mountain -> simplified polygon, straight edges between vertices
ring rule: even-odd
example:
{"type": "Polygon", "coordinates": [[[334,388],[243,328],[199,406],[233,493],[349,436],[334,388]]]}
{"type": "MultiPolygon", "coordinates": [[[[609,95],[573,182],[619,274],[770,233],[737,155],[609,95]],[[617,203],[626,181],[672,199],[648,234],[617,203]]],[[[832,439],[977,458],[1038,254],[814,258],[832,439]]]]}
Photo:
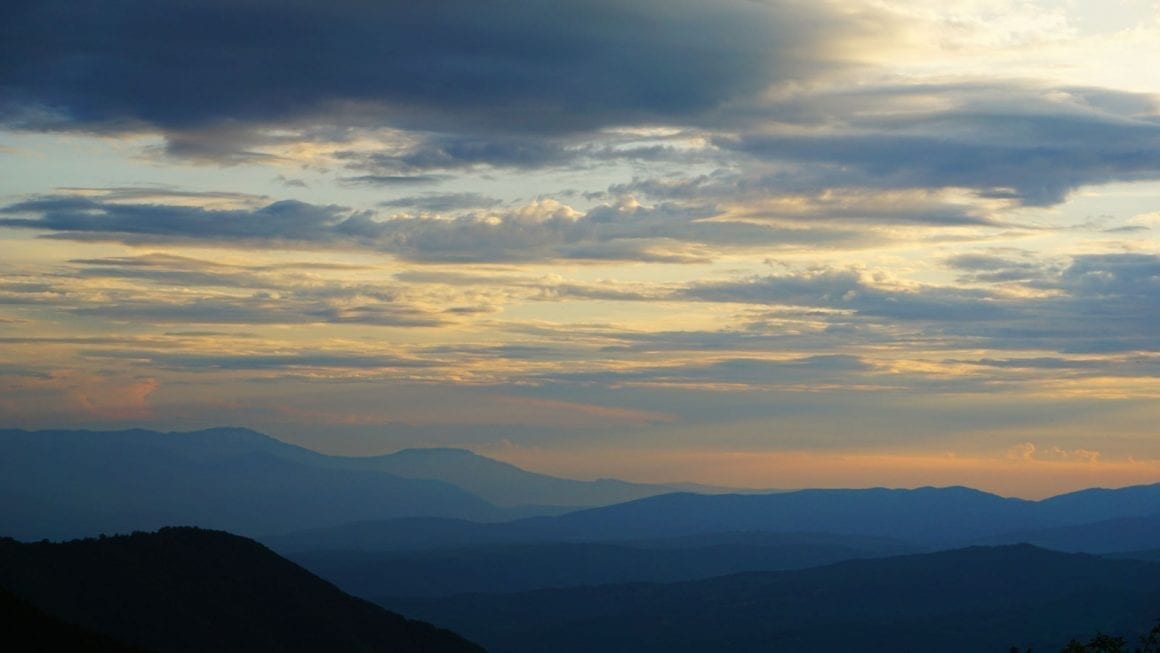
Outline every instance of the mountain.
{"type": "Polygon", "coordinates": [[[20,543],[10,539],[0,540],[0,587],[45,614],[136,647],[163,652],[226,651],[375,651],[478,652],[483,650],[452,633],[408,619],[348,595],[255,542],[225,533],[189,528],[166,528],[157,532],[56,543],[20,543]]]}
{"type": "MultiPolygon", "coordinates": [[[[963,487],[927,488],[912,489],[806,490],[768,494],[716,495],[674,493],[554,516],[543,516],[498,523],[477,523],[466,520],[433,518],[369,521],[293,532],[262,538],[267,544],[284,553],[314,551],[401,551],[503,544],[613,542],[739,532],[770,533],[824,533],[893,539],[926,549],[944,549],[976,544],[1001,544],[1027,541],[1090,552],[1154,548],[1160,545],[1153,516],[1133,517],[1092,525],[1091,515],[1100,515],[1098,507],[1086,507],[1073,516],[1061,508],[1067,502],[1014,500],[963,487]],[[1086,541],[1107,540],[1107,545],[1068,545],[1066,541],[1047,536],[1079,535],[1085,529],[1093,529],[1086,541]]],[[[1158,485],[1099,491],[1100,502],[1108,514],[1128,514],[1157,508],[1138,499],[1160,489],[1158,485]]]]}
{"type": "Polygon", "coordinates": [[[399,552],[379,551],[314,551],[286,555],[290,559],[355,596],[445,596],[473,592],[509,593],[543,588],[631,582],[666,582],[706,578],[744,571],[798,569],[858,558],[880,557],[915,552],[915,548],[892,540],[821,534],[730,533],[712,536],[614,543],[565,543],[490,545],[462,548],[399,552]]]}
{"type": "Polygon", "coordinates": [[[337,458],[331,463],[354,469],[373,469],[403,477],[436,479],[457,485],[499,506],[535,505],[585,507],[608,505],[661,494],[694,489],[699,492],[716,493],[735,490],[689,484],[640,484],[611,479],[584,481],[560,478],[532,472],[461,449],[443,448],[412,448],[382,456],[361,458],[337,458]]]}
{"type": "Polygon", "coordinates": [[[1038,502],[1040,510],[1055,517],[1057,521],[1065,521],[1069,523],[1086,523],[1110,519],[1143,517],[1157,514],[1160,510],[1160,483],[1155,484],[1131,486],[1115,489],[1091,488],[1051,497],[1038,502]]]}
{"type": "MultiPolygon", "coordinates": [[[[1109,519],[1091,523],[1002,534],[979,542],[985,544],[1027,543],[1059,551],[1104,554],[1137,551],[1160,546],[1160,514],[1151,516],[1109,519]]],[[[1160,503],[1151,508],[1160,510],[1160,503]]]]}
{"type": "Polygon", "coordinates": [[[402,478],[375,471],[342,469],[309,463],[310,456],[300,449],[247,430],[219,429],[189,434],[165,434],[147,431],[97,432],[73,431],[0,431],[0,532],[22,539],[61,538],[159,528],[171,524],[192,524],[254,535],[341,524],[350,521],[424,515],[490,520],[507,518],[510,514],[451,484],[433,480],[402,478]]]}
{"type": "Polygon", "coordinates": [[[1132,559],[1160,562],[1160,549],[1153,549],[1149,550],[1127,551],[1104,556],[1109,558],[1132,559]]]}
{"type": "Polygon", "coordinates": [[[415,519],[368,522],[298,532],[262,539],[279,551],[332,550],[396,550],[500,544],[558,542],[609,542],[734,532],[797,533],[804,532],[842,534],[897,539],[925,546],[940,546],[1041,524],[1033,502],[1004,498],[965,488],[921,488],[913,490],[872,489],[858,490],[807,490],[769,494],[726,495],[668,494],[550,517],[538,517],[491,524],[445,519],[415,519]]]}
{"type": "Polygon", "coordinates": [[[324,455],[244,428],[218,428],[186,433],[164,433],[137,429],[105,432],[0,430],[0,532],[27,539],[64,538],[154,528],[173,523],[189,523],[253,535],[319,527],[351,521],[416,516],[431,516],[489,521],[565,513],[578,507],[601,505],[692,487],[705,491],[721,491],[707,486],[647,485],[614,480],[580,481],[537,474],[460,449],[410,449],[383,456],[355,457],[324,455]]]}
{"type": "Polygon", "coordinates": [[[702,533],[740,531],[791,532],[823,532],[894,538],[925,544],[939,544],[973,536],[1002,532],[1038,521],[1033,502],[1006,498],[963,487],[927,488],[914,489],[810,490],[770,494],[724,495],[670,494],[538,520],[557,533],[590,541],[675,536],[702,533]]]}
{"type": "Polygon", "coordinates": [[[508,594],[471,594],[439,599],[378,599],[383,606],[455,629],[481,643],[494,653],[607,651],[664,652],[781,650],[785,651],[889,653],[936,650],[944,653],[1006,651],[1011,645],[1041,651],[1060,650],[1071,638],[1085,638],[1096,632],[1133,634],[1147,630],[1160,611],[1160,564],[1053,552],[1024,545],[992,548],[973,548],[893,558],[852,561],[800,571],[748,573],[698,581],[667,584],[620,584],[508,594]]]}
{"type": "Polygon", "coordinates": [[[54,651],[84,651],[88,653],[150,653],[145,649],[130,646],[101,633],[86,629],[48,614],[0,588],[0,630],[8,647],[18,642],[23,651],[50,653],[54,651]]]}

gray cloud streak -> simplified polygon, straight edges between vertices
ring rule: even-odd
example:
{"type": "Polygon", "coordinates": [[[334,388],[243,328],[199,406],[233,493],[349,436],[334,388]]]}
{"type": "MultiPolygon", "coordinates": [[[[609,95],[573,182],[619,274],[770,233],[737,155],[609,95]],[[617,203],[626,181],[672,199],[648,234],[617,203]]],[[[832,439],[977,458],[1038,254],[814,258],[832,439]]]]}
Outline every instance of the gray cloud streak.
{"type": "MultiPolygon", "coordinates": [[[[771,306],[786,305],[838,311],[838,322],[871,323],[900,326],[914,323],[929,337],[948,337],[955,343],[974,340],[991,348],[1043,349],[1070,353],[1160,351],[1160,335],[1154,327],[1160,322],[1160,256],[1145,254],[1106,254],[1077,256],[1062,270],[1048,265],[1035,274],[1017,268],[1029,288],[1055,291],[1048,295],[1026,297],[990,289],[932,286],[894,288],[867,281],[858,270],[820,269],[797,273],[693,285],[679,293],[687,299],[771,306]]],[[[958,266],[977,267],[985,263],[985,259],[958,258],[958,266]]]]}
{"type": "Polygon", "coordinates": [[[704,221],[716,213],[715,207],[685,207],[669,204],[647,207],[630,204],[602,205],[580,215],[562,205],[544,203],[506,211],[460,214],[448,219],[408,215],[382,220],[371,213],[283,200],[257,209],[217,210],[185,206],[108,203],[85,197],[54,196],[21,202],[0,209],[0,215],[32,216],[0,218],[0,226],[50,231],[52,237],[80,240],[110,240],[133,244],[199,242],[238,247],[260,244],[305,248],[356,247],[393,254],[409,260],[435,262],[542,261],[560,259],[650,261],[655,262],[704,262],[711,256],[706,247],[742,247],[792,245],[857,246],[866,242],[866,236],[850,230],[787,228],[740,222],[704,221]]]}

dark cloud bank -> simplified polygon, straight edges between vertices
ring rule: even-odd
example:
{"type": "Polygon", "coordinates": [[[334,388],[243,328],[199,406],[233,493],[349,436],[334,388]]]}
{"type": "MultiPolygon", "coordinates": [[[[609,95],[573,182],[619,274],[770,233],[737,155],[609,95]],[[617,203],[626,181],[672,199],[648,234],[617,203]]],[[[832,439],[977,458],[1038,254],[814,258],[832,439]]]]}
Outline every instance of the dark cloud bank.
{"type": "Polygon", "coordinates": [[[13,129],[161,133],[171,155],[228,162],[264,156],[254,146],[282,138],[342,143],[361,127],[405,129],[411,146],[376,152],[339,152],[350,183],[395,184],[438,181],[438,172],[485,166],[530,169],[612,159],[683,161],[705,155],[653,144],[619,149],[577,139],[611,127],[672,124],[709,134],[715,152],[732,162],[792,164],[797,170],[741,178],[735,184],[756,193],[809,193],[831,188],[969,188],[983,196],[1032,205],[1053,205],[1081,185],[1160,178],[1160,121],[1154,97],[1092,88],[1050,88],[1014,81],[952,84],[824,83],[838,73],[857,80],[856,44],[887,40],[905,19],[865,7],[855,11],[832,3],[665,0],[536,0],[523,2],[300,0],[107,1],[11,0],[0,5],[0,124],[13,129]],[[772,99],[763,92],[776,87],[783,90],[772,99]],[[279,128],[299,136],[270,134],[279,128]]]}
{"type": "Polygon", "coordinates": [[[757,91],[773,80],[817,69],[824,34],[813,26],[828,22],[825,9],[802,3],[764,4],[727,0],[709,5],[689,0],[548,0],[482,3],[466,0],[431,2],[338,0],[326,3],[297,0],[209,0],[177,2],[126,0],[97,3],[16,0],[0,9],[0,83],[7,101],[3,109],[7,121],[34,126],[117,130],[139,125],[177,132],[223,122],[262,123],[290,121],[341,108],[353,117],[368,109],[399,123],[457,130],[465,123],[512,131],[563,132],[696,114],[757,91]]]}

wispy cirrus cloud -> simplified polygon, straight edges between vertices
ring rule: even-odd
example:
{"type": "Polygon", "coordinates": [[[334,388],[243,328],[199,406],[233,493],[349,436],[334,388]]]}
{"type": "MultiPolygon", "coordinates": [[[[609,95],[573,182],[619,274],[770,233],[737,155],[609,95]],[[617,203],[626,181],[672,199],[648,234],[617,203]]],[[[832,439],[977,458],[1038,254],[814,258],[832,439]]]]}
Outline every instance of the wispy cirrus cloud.
{"type": "Polygon", "coordinates": [[[400,285],[340,280],[331,277],[360,270],[359,266],[291,263],[246,265],[217,263],[195,258],[155,254],[136,257],[73,260],[68,270],[41,277],[41,283],[0,283],[0,304],[42,306],[77,316],[152,325],[197,324],[266,325],[289,324],[359,324],[371,326],[434,327],[449,324],[467,311],[485,312],[490,309],[475,303],[432,305],[409,295],[400,285]]]}

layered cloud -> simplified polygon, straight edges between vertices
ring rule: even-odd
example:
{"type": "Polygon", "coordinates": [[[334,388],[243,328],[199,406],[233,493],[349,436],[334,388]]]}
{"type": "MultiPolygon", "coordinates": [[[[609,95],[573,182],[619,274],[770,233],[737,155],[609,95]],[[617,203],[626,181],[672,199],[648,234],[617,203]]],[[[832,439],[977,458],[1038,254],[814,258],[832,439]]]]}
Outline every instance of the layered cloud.
{"type": "Polygon", "coordinates": [[[465,205],[494,203],[478,195],[461,194],[402,198],[386,204],[420,210],[383,216],[334,206],[321,206],[286,200],[251,209],[209,209],[196,206],[110,202],[94,197],[52,196],[12,204],[1,209],[0,227],[36,229],[61,239],[118,241],[131,244],[196,243],[246,248],[255,244],[304,248],[353,247],[382,252],[417,261],[540,261],[562,259],[692,262],[709,260],[709,247],[804,246],[815,244],[856,246],[866,237],[849,230],[790,228],[736,221],[705,222],[717,212],[713,207],[664,204],[647,207],[629,199],[581,212],[552,199],[513,208],[453,213],[449,216],[427,213],[421,209],[440,208],[454,210],[465,205]]]}
{"type": "Polygon", "coordinates": [[[716,139],[719,146],[763,160],[782,161],[803,166],[802,172],[787,175],[782,185],[793,187],[968,188],[985,197],[1016,200],[1027,205],[1055,205],[1081,185],[1160,178],[1160,111],[1154,97],[1086,88],[1038,88],[1027,85],[1001,85],[881,87],[867,92],[838,93],[835,97],[804,97],[785,110],[775,104],[768,109],[774,122],[802,111],[795,127],[816,125],[825,128],[809,133],[783,129],[770,133],[752,132],[716,139]]]}
{"type": "Polygon", "coordinates": [[[842,323],[919,326],[927,338],[950,338],[960,346],[966,341],[983,342],[987,348],[1087,352],[1157,351],[1160,345],[1154,326],[1160,317],[1160,257],[1150,254],[1103,254],[1078,256],[1062,269],[1047,264],[1014,263],[993,257],[964,255],[951,260],[952,265],[973,269],[983,264],[994,264],[1003,281],[1025,281],[1023,288],[954,286],[907,283],[875,279],[873,274],[858,270],[825,268],[732,281],[699,283],[683,291],[685,297],[705,301],[808,308],[831,311],[842,323]]]}
{"type": "Polygon", "coordinates": [[[177,428],[210,415],[320,442],[319,431],[378,453],[402,445],[520,442],[530,448],[638,451],[642,460],[667,448],[724,456],[728,450],[874,449],[929,462],[950,449],[1009,465],[1059,452],[1103,466],[1129,455],[1156,457],[1160,296],[1160,102],[1146,58],[1160,32],[1140,8],[1121,26],[1124,7],[987,0],[952,7],[908,0],[878,2],[571,0],[491,3],[231,0],[192,2],[17,0],[0,4],[0,279],[0,409],[26,424],[92,420],[177,428]]]}

